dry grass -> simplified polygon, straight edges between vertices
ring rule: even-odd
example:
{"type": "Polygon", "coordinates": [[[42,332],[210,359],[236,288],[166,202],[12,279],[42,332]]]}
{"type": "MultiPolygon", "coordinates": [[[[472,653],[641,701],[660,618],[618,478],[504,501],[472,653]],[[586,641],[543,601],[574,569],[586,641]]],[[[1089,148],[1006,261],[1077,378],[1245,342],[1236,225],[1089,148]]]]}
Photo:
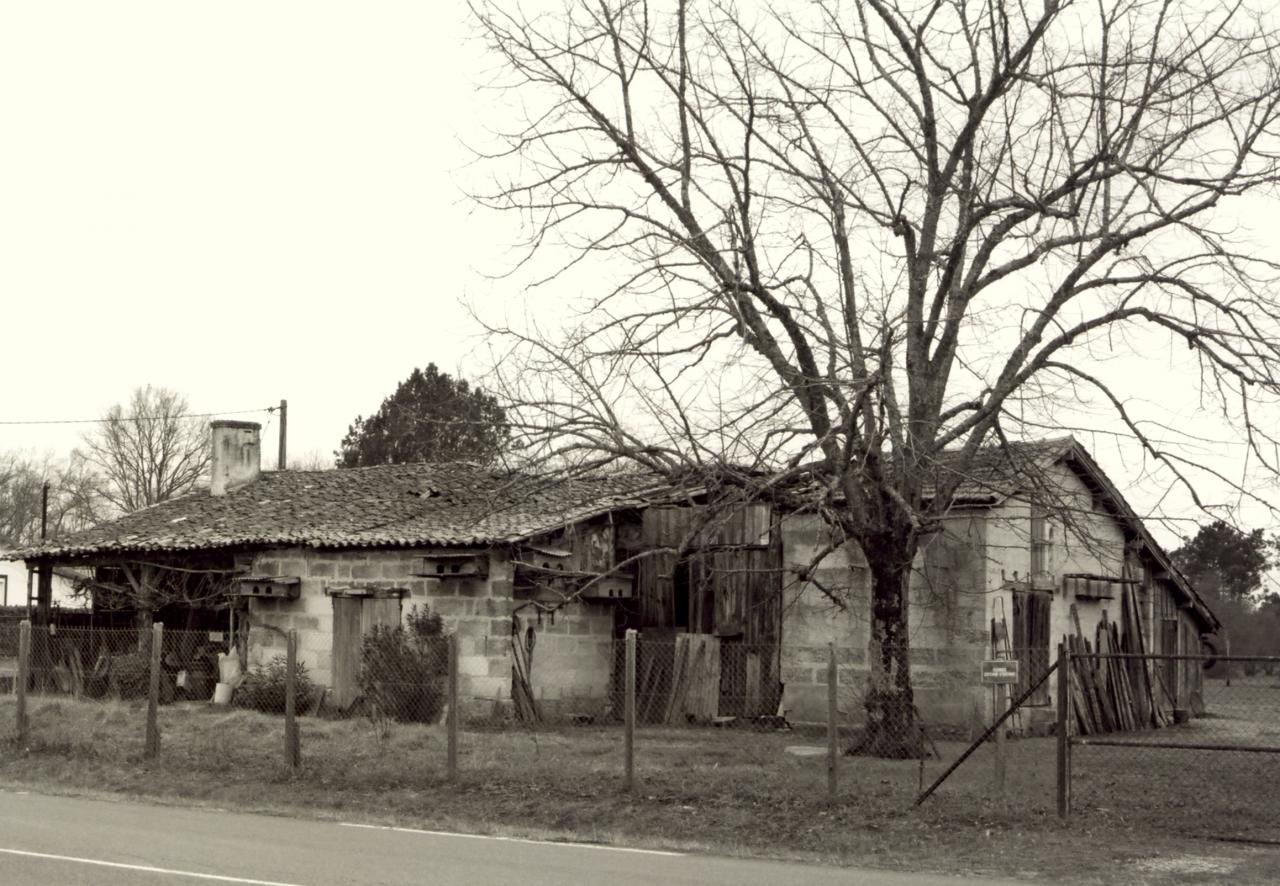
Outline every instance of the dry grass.
{"type": "MultiPolygon", "coordinates": [[[[461,778],[456,786],[445,779],[445,735],[441,727],[394,725],[384,736],[365,720],[301,720],[303,768],[296,774],[284,767],[282,719],[252,712],[191,704],[161,709],[162,751],[159,760],[142,760],[144,707],[139,704],[32,698],[32,731],[26,749],[0,743],[0,779],[50,790],[128,792],[167,801],[403,823],[436,828],[509,832],[730,853],[951,872],[969,871],[1085,882],[1179,882],[1177,875],[1141,865],[1155,855],[1185,852],[1189,841],[1134,816],[1084,815],[1063,826],[1053,812],[1053,742],[1049,738],[1008,743],[1008,803],[993,798],[991,749],[984,747],[921,809],[911,806],[920,780],[919,763],[842,758],[839,796],[833,805],[826,798],[826,758],[787,754],[788,745],[821,744],[820,736],[711,730],[642,730],[637,741],[637,792],[622,792],[622,733],[616,729],[465,731],[460,739],[461,778]]],[[[1226,858],[1222,882],[1248,882],[1251,873],[1280,864],[1280,855],[1204,843],[1195,852],[1226,858]]],[[[930,781],[964,746],[945,742],[942,761],[927,762],[924,776],[930,781]]],[[[0,701],[0,730],[12,729],[12,699],[0,701]]]]}

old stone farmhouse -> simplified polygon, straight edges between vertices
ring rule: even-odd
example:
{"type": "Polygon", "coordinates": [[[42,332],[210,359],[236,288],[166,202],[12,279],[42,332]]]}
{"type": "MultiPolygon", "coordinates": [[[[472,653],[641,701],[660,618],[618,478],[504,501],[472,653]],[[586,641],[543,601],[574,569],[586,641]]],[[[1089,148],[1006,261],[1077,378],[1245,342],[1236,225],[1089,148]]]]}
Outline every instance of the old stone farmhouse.
{"type": "MultiPolygon", "coordinates": [[[[398,624],[412,606],[430,606],[459,637],[461,690],[467,716],[485,716],[511,706],[514,645],[534,646],[527,684],[546,717],[586,711],[606,717],[618,677],[617,641],[629,627],[641,631],[641,675],[650,694],[669,692],[674,650],[697,648],[718,688],[685,709],[691,717],[784,715],[793,722],[823,718],[828,643],[836,645],[845,710],[857,717],[867,658],[867,579],[859,554],[841,549],[811,576],[824,587],[844,589],[851,601],[844,610],[797,575],[829,536],[816,513],[782,513],[768,504],[748,504],[707,519],[704,504],[636,472],[563,481],[499,473],[469,464],[407,465],[313,472],[261,472],[257,424],[213,422],[214,459],[211,486],[19,555],[35,568],[91,567],[101,587],[132,588],[136,600],[156,590],[155,617],[172,626],[217,627],[252,665],[282,653],[285,629],[298,630],[301,658],[340,710],[356,700],[361,636],[377,624],[398,624]],[[219,578],[216,594],[158,594],[194,576],[219,578]]],[[[1071,607],[1089,636],[1104,610],[1117,619],[1120,587],[1131,587],[1146,615],[1149,649],[1196,653],[1202,635],[1218,629],[1215,619],[1082,446],[1067,439],[988,452],[967,478],[944,530],[925,544],[913,581],[910,620],[918,707],[928,722],[967,725],[987,716],[991,697],[979,684],[979,663],[993,654],[993,623],[1007,627],[1009,654],[1024,661],[1024,680],[1045,668],[1061,635],[1074,630],[1071,607]]],[[[1197,690],[1198,671],[1184,668],[1169,672],[1170,692],[1185,697],[1197,690]]],[[[1033,700],[1050,709],[1051,685],[1033,700]]]]}

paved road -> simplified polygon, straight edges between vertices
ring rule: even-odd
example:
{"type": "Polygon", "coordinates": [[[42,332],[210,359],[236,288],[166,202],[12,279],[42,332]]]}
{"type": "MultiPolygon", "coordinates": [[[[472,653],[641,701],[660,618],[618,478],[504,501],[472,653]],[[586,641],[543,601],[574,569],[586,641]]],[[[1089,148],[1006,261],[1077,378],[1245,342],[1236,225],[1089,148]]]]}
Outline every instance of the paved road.
{"type": "Polygon", "coordinates": [[[471,886],[506,883],[534,886],[585,883],[625,886],[724,884],[735,886],[777,886],[792,883],[851,886],[1006,886],[998,881],[910,875],[642,851],[609,847],[504,839],[204,810],[0,791],[0,882],[6,886],[154,886],[167,883],[254,886],[417,886],[424,884],[471,886]]]}

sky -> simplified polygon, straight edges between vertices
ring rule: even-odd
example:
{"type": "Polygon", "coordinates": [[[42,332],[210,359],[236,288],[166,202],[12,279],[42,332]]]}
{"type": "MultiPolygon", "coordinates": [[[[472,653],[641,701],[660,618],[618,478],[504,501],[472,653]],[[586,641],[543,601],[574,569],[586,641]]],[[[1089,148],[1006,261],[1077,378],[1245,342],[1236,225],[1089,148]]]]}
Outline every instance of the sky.
{"type": "MultiPolygon", "coordinates": [[[[239,412],[289,400],[290,456],[333,452],[356,414],[369,414],[413,368],[433,361],[446,371],[466,373],[476,339],[461,300],[485,295],[487,284],[477,272],[491,246],[492,220],[477,220],[456,181],[472,157],[462,141],[475,118],[476,84],[484,68],[460,4],[286,2],[197,4],[124,0],[113,2],[6,3],[0,22],[0,233],[0,358],[6,375],[0,421],[95,418],[143,383],[184,392],[194,412],[239,412]]],[[[0,448],[65,453],[85,426],[0,426],[0,448]]]]}
{"type": "MultiPolygon", "coordinates": [[[[483,365],[483,343],[465,305],[490,307],[510,293],[486,274],[502,264],[512,232],[468,201],[463,182],[476,181],[471,145],[484,141],[480,122],[496,97],[484,89],[492,63],[472,34],[464,4],[409,2],[172,2],[50,0],[5,5],[0,22],[0,361],[4,374],[0,422],[92,419],[145,383],[185,393],[192,410],[264,422],[264,463],[273,467],[277,419],[262,409],[288,398],[290,457],[329,459],[355,415],[371,413],[413,368],[431,362],[454,374],[473,375],[483,365]]],[[[0,423],[0,449],[65,456],[89,425],[0,423]]],[[[1120,480],[1140,469],[1129,452],[1094,439],[1102,464],[1120,480]]],[[[1189,514],[1187,502],[1163,501],[1160,483],[1134,490],[1134,504],[1189,514]]],[[[1151,377],[1156,399],[1178,397],[1151,377]]]]}

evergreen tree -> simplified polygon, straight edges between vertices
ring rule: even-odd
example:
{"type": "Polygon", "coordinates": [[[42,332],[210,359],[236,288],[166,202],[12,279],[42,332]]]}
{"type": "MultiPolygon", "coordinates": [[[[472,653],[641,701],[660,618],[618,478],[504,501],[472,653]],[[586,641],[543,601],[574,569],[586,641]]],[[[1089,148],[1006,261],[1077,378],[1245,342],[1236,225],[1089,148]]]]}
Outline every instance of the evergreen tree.
{"type": "Polygon", "coordinates": [[[488,463],[496,459],[506,446],[510,430],[503,408],[495,398],[465,381],[441,372],[432,362],[423,370],[415,369],[382,404],[376,413],[367,418],[358,415],[335,453],[338,467],[464,460],[488,463]]]}

